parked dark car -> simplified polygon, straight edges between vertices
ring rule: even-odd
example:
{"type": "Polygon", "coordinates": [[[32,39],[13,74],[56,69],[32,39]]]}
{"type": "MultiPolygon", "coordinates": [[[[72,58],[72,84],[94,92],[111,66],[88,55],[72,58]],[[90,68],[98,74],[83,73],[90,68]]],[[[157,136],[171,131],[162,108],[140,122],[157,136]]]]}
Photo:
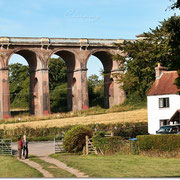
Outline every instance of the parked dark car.
{"type": "Polygon", "coordinates": [[[157,133],[155,134],[180,134],[180,124],[176,125],[169,125],[161,126],[159,130],[155,132],[157,133]]]}

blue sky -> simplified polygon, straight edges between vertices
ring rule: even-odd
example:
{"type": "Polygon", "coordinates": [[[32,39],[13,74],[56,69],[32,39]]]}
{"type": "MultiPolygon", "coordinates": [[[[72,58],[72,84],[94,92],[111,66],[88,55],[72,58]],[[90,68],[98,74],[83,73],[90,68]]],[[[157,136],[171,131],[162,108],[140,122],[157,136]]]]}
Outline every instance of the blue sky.
{"type": "MultiPolygon", "coordinates": [[[[166,10],[172,3],[168,0],[51,0],[0,0],[0,36],[21,37],[56,37],[79,38],[111,38],[134,39],[137,34],[149,31],[149,28],[154,28],[164,19],[166,19],[174,14],[180,15],[179,11],[166,10]]],[[[93,70],[88,72],[90,73],[98,71],[101,65],[95,58],[91,58],[88,63],[88,68],[93,70]]],[[[19,57],[14,55],[11,59],[11,63],[19,60],[19,57]]]]}

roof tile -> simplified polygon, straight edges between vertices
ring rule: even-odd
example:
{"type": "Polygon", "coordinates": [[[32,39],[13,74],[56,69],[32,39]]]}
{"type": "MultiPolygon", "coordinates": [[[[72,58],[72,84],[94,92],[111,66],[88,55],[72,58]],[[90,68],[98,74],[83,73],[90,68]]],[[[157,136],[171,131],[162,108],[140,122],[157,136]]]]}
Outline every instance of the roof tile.
{"type": "Polygon", "coordinates": [[[167,72],[163,72],[160,78],[155,80],[155,81],[152,86],[147,95],[149,96],[154,95],[173,94],[177,94],[180,89],[179,90],[175,84],[174,85],[175,80],[178,76],[178,75],[177,71],[165,71],[167,72]]]}

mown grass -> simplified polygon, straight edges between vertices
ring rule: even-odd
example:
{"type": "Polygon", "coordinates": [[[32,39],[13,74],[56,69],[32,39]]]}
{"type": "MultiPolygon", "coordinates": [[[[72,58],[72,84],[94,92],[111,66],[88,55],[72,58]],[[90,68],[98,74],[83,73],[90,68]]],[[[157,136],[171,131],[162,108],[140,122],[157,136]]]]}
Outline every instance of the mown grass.
{"type": "Polygon", "coordinates": [[[77,177],[72,174],[60,168],[55,165],[42,160],[37,157],[33,156],[32,157],[31,155],[30,160],[35,162],[39,164],[39,165],[43,167],[43,169],[44,169],[51,173],[54,177],[64,178],[68,178],[77,177]]]}
{"type": "Polygon", "coordinates": [[[85,173],[89,175],[89,177],[104,177],[102,178],[111,177],[118,178],[116,177],[122,178],[127,177],[131,178],[150,177],[180,177],[179,164],[179,159],[171,158],[159,158],[149,157],[134,155],[127,155],[117,154],[109,156],[101,156],[93,155],[83,156],[68,154],[54,154],[50,156],[54,158],[55,158],[67,164],[68,166],[76,168],[85,173]]]}
{"type": "Polygon", "coordinates": [[[43,177],[43,175],[38,171],[30,167],[22,162],[18,161],[15,157],[9,156],[4,156],[0,155],[0,177],[3,178],[11,177],[12,178],[29,177],[29,178],[34,177],[43,177]]]}
{"type": "Polygon", "coordinates": [[[106,114],[90,115],[86,116],[86,114],[83,116],[68,118],[60,118],[48,120],[42,120],[27,122],[23,122],[8,124],[2,124],[0,125],[0,129],[14,129],[23,126],[28,126],[32,128],[41,128],[58,127],[62,127],[72,125],[82,124],[84,125],[96,123],[102,124],[101,123],[107,124],[111,123],[112,124],[118,123],[133,122],[147,122],[147,109],[145,108],[142,109],[140,109],[129,111],[124,110],[123,112],[108,113],[106,114]]]}

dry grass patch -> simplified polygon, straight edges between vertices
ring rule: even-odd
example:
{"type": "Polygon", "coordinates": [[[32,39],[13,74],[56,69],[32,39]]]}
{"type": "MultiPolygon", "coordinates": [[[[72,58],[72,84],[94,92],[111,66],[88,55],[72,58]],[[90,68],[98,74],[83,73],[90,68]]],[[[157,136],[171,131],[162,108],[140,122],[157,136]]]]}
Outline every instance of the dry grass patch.
{"type": "Polygon", "coordinates": [[[117,123],[134,122],[147,122],[147,109],[144,108],[144,109],[135,110],[131,111],[121,112],[111,113],[107,114],[93,115],[81,117],[62,118],[56,119],[46,120],[42,120],[27,122],[7,124],[2,124],[0,125],[0,129],[6,128],[7,129],[14,129],[23,126],[28,126],[32,128],[37,128],[47,127],[45,128],[52,127],[62,127],[66,126],[71,125],[83,124],[84,125],[96,123],[100,123],[109,124],[109,123],[113,124],[117,123]]]}

